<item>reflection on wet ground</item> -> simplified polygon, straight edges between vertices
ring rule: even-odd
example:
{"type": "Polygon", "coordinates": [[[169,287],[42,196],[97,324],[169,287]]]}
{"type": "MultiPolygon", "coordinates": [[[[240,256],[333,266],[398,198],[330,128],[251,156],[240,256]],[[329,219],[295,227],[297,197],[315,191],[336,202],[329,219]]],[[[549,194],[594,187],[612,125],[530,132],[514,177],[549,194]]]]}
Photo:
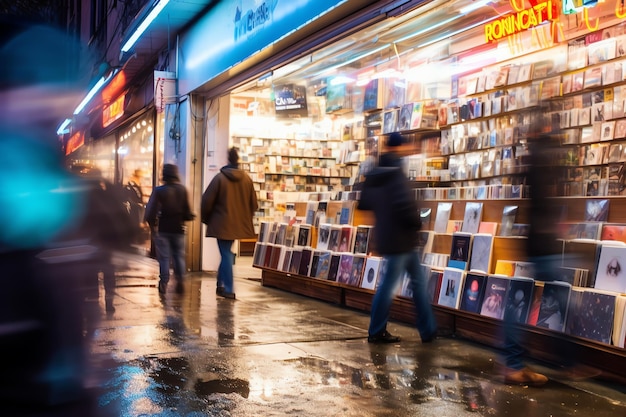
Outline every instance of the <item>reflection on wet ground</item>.
{"type": "Polygon", "coordinates": [[[191,277],[183,297],[172,293],[161,299],[152,283],[156,283],[153,267],[145,261],[146,266],[123,279],[117,290],[116,313],[104,319],[96,333],[94,351],[104,362],[109,372],[101,375],[100,405],[104,415],[145,416],[401,416],[590,416],[598,417],[626,415],[626,394],[623,387],[603,381],[572,382],[560,379],[556,371],[540,364],[532,364],[552,378],[543,388],[503,385],[492,371],[497,351],[451,337],[437,339],[432,344],[422,345],[414,328],[391,322],[389,330],[404,337],[398,345],[371,345],[366,342],[368,315],[283,292],[265,288],[241,274],[236,282],[238,299],[234,301],[215,297],[215,279],[207,274],[191,277]]]}

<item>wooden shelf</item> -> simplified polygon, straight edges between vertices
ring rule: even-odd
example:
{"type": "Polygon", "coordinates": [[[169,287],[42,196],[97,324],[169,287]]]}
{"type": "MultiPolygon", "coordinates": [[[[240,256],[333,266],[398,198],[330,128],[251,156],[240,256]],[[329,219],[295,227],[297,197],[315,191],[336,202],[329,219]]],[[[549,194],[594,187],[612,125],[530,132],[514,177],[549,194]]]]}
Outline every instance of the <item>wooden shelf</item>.
{"type": "MultiPolygon", "coordinates": [[[[626,381],[626,349],[611,346],[529,325],[517,325],[518,329],[524,333],[524,345],[529,356],[544,361],[559,364],[564,349],[571,349],[580,363],[594,367],[602,371],[603,378],[622,382],[626,381]]],[[[366,312],[370,311],[374,292],[369,290],[273,270],[262,268],[262,285],[278,289],[366,312]]],[[[502,348],[503,321],[437,305],[433,305],[439,331],[445,334],[449,333],[496,348],[502,348]]],[[[391,319],[413,325],[415,321],[415,313],[412,300],[402,297],[396,297],[393,301],[390,312],[391,319]]]]}

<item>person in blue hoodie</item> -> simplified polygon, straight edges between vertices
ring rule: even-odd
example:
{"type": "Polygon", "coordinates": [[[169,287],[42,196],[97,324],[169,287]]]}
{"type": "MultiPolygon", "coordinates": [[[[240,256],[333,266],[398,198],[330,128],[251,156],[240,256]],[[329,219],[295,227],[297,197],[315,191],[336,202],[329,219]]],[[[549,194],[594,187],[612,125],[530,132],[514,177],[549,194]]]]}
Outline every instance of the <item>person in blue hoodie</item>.
{"type": "Polygon", "coordinates": [[[393,133],[389,137],[378,165],[366,174],[358,205],[359,209],[373,211],[375,218],[374,241],[377,252],[384,258],[386,265],[372,302],[368,342],[373,343],[398,343],[400,338],[389,333],[386,328],[393,298],[405,272],[410,276],[413,293],[413,299],[416,315],[416,325],[423,343],[431,342],[436,336],[437,325],[427,291],[427,283],[422,271],[418,246],[418,233],[421,227],[421,221],[418,206],[408,180],[402,169],[402,159],[395,150],[406,142],[399,133],[393,133]]]}

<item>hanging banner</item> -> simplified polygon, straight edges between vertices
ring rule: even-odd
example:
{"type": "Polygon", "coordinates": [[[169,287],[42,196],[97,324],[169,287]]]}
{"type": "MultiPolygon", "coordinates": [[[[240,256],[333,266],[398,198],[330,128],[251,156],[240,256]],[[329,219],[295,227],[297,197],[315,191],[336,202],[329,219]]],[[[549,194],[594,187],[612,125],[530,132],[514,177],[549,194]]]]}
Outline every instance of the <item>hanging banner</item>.
{"type": "Polygon", "coordinates": [[[174,72],[160,71],[154,71],[154,101],[157,114],[158,113],[163,113],[166,104],[173,104],[177,102],[176,87],[176,75],[174,72]]]}

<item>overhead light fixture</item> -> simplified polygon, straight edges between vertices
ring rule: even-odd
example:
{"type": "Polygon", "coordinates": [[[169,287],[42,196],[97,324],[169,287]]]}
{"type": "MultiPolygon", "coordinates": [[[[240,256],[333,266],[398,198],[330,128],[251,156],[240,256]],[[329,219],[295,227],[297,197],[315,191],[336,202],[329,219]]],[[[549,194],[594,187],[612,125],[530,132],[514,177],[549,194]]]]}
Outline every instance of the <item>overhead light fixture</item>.
{"type": "Polygon", "coordinates": [[[392,44],[386,44],[379,47],[355,57],[345,61],[339,64],[337,64],[326,69],[316,75],[323,74],[332,72],[339,68],[360,60],[368,56],[372,55],[388,48],[392,44]]]}
{"type": "Polygon", "coordinates": [[[75,115],[79,114],[94,96],[104,85],[107,82],[116,74],[118,70],[116,70],[111,72],[108,76],[103,76],[91,89],[85,97],[81,102],[76,108],[73,113],[75,115]]]}
{"type": "Polygon", "coordinates": [[[65,121],[58,127],[57,131],[57,135],[62,135],[70,132],[68,128],[71,122],[71,119],[65,119],[65,121]]]}
{"type": "Polygon", "coordinates": [[[460,9],[459,11],[461,14],[465,14],[473,11],[485,6],[493,0],[475,0],[470,4],[460,9]]]}
{"type": "Polygon", "coordinates": [[[131,36],[124,44],[121,49],[122,52],[128,52],[134,45],[143,34],[149,26],[160,13],[169,2],[171,0],[158,0],[152,9],[146,17],[137,28],[131,36]]]}
{"type": "Polygon", "coordinates": [[[437,38],[424,43],[417,47],[420,48],[428,46],[434,44],[443,40],[464,32],[494,20],[500,16],[494,16],[463,28],[453,32],[441,36],[437,38]]]}
{"type": "Polygon", "coordinates": [[[432,30],[445,25],[461,17],[463,15],[456,15],[451,18],[447,19],[435,24],[431,25],[426,28],[410,34],[396,40],[395,43],[399,43],[412,38],[423,34],[432,31],[432,30]]]}

